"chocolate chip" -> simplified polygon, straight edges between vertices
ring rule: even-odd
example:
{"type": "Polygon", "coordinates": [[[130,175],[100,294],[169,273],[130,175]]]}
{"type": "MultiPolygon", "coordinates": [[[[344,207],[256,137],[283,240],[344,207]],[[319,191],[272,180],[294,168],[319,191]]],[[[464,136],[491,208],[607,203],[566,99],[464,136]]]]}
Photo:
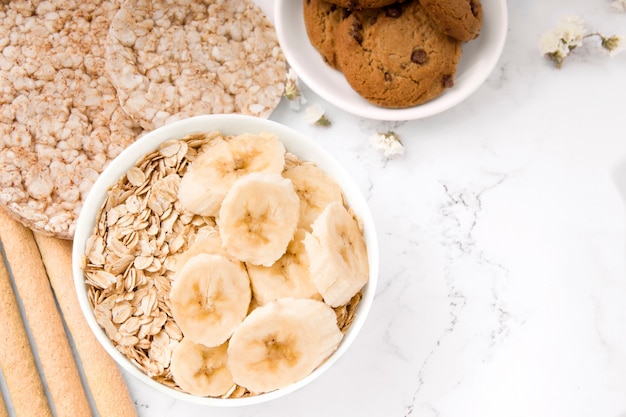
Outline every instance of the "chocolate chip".
{"type": "Polygon", "coordinates": [[[402,9],[400,5],[395,4],[385,8],[385,12],[388,17],[394,18],[398,18],[400,17],[402,13],[402,9]]]}
{"type": "Polygon", "coordinates": [[[345,19],[349,17],[352,13],[352,11],[348,9],[345,8],[341,8],[341,19],[345,19]]]}
{"type": "Polygon", "coordinates": [[[445,74],[442,78],[442,86],[445,88],[451,88],[454,84],[453,76],[450,74],[445,74]]]}
{"type": "Polygon", "coordinates": [[[369,17],[368,22],[370,25],[374,25],[376,22],[378,18],[378,14],[373,14],[369,17]]]}
{"type": "Polygon", "coordinates": [[[470,5],[471,11],[474,16],[474,17],[478,17],[478,11],[480,6],[474,1],[470,1],[470,5]]]}
{"type": "Polygon", "coordinates": [[[425,50],[420,48],[414,50],[411,55],[411,61],[419,65],[423,65],[427,63],[428,61],[428,56],[425,50]]]}
{"type": "Polygon", "coordinates": [[[356,18],[350,29],[349,33],[355,40],[359,45],[363,42],[363,36],[361,32],[363,27],[362,26],[361,22],[357,19],[356,18]]]}
{"type": "Polygon", "coordinates": [[[385,71],[384,76],[385,81],[390,82],[392,81],[392,78],[390,74],[386,72],[385,71]]]}

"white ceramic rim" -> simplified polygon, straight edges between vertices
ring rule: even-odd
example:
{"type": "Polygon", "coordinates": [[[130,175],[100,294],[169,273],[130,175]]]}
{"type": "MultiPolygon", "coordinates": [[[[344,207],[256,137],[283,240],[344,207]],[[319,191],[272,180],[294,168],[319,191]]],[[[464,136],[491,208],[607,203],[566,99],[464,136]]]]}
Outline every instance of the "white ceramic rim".
{"type": "Polygon", "coordinates": [[[393,121],[415,120],[431,116],[447,110],[460,103],[474,93],[484,82],[495,68],[504,47],[508,28],[508,16],[506,0],[482,0],[483,21],[480,35],[477,39],[464,43],[462,54],[455,77],[455,85],[433,100],[417,106],[401,109],[388,109],[371,104],[357,94],[349,85],[342,74],[325,63],[319,53],[309,42],[304,22],[302,0],[275,0],[274,11],[274,20],[279,42],[289,64],[303,82],[322,98],[345,111],[357,116],[371,119],[393,121]]]}
{"type": "Polygon", "coordinates": [[[379,273],[379,249],[373,219],[363,194],[347,172],[329,153],[315,142],[294,130],[271,120],[238,114],[226,114],[224,115],[206,115],[173,122],[147,134],[132,144],[110,163],[94,184],[85,201],[76,227],[73,244],[72,271],[80,306],[91,330],[104,348],[124,370],[147,385],[176,399],[203,405],[222,407],[241,406],[264,403],[298,390],[321,375],[342,357],[357,336],[367,317],[373,301],[379,273]],[[104,201],[105,191],[122,177],[135,162],[166,140],[182,138],[189,133],[218,130],[226,134],[256,133],[265,132],[275,133],[284,144],[287,150],[302,158],[316,163],[336,179],[344,191],[347,202],[363,222],[370,267],[370,277],[365,289],[354,320],[336,351],[319,367],[305,378],[283,389],[252,397],[227,399],[200,397],[177,391],[160,384],[145,374],[116,349],[96,320],[85,290],[84,276],[81,265],[84,258],[85,243],[93,230],[97,214],[104,201]]]}

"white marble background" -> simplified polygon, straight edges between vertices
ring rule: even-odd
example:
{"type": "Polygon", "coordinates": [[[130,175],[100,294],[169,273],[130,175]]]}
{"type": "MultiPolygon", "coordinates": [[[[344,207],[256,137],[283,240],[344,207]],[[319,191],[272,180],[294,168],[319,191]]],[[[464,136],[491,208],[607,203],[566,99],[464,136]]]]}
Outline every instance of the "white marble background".
{"type": "MultiPolygon", "coordinates": [[[[321,104],[334,124],[326,128],[308,125],[303,116],[283,102],[271,118],[307,133],[329,150],[350,170],[368,200],[376,222],[381,248],[380,279],[374,306],[360,336],[336,366],[308,386],[273,403],[241,408],[207,408],[166,399],[142,384],[127,378],[140,417],[189,416],[302,416],[537,417],[626,417],[626,124],[626,52],[611,59],[591,41],[569,57],[560,71],[539,55],[538,37],[567,13],[583,16],[589,29],[626,36],[626,13],[611,12],[608,0],[517,0],[509,2],[510,27],[503,55],[489,79],[474,95],[450,111],[424,120],[388,123],[357,118],[338,110],[303,86],[308,102],[321,104]],[[372,133],[391,129],[397,132],[405,143],[405,154],[388,160],[370,147],[367,139],[372,133]]],[[[272,0],[258,1],[271,17],[272,0]]]]}

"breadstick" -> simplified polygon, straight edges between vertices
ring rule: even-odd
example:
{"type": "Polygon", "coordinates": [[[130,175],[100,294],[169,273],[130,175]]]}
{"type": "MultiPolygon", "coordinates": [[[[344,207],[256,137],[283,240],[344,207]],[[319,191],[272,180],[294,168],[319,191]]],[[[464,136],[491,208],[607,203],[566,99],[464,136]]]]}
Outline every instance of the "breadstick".
{"type": "Polygon", "coordinates": [[[124,380],[115,363],[98,342],[88,325],[81,311],[72,278],[72,245],[70,241],[34,234],[52,286],[69,330],[74,342],[93,399],[98,412],[101,416],[114,417],[128,417],[137,415],[131,398],[124,380]]]}
{"type": "MultiPolygon", "coordinates": [[[[12,288],[10,276],[1,255],[0,257],[0,313],[2,318],[0,326],[0,363],[14,410],[17,417],[26,417],[35,416],[52,417],[52,413],[47,401],[41,379],[37,369],[36,364],[22,319],[17,301],[12,288]]],[[[7,411],[3,403],[0,416],[7,416],[7,411]]]]}
{"type": "Polygon", "coordinates": [[[32,232],[9,216],[6,210],[0,210],[0,239],[3,244],[7,261],[13,276],[17,295],[21,298],[24,307],[25,319],[37,349],[39,361],[48,389],[55,414],[59,417],[91,416],[91,407],[84,389],[68,338],[65,332],[62,319],[57,307],[39,251],[32,232]]]}
{"type": "Polygon", "coordinates": [[[8,412],[5,405],[3,397],[0,394],[0,417],[8,417],[8,412]]]}

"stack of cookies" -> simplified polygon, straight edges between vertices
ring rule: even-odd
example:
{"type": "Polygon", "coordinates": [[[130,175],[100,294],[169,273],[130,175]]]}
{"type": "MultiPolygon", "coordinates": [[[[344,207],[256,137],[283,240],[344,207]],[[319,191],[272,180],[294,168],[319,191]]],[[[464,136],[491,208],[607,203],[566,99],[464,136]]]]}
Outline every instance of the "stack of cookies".
{"type": "Polygon", "coordinates": [[[331,67],[342,72],[350,86],[367,101],[379,106],[389,108],[406,108],[424,103],[437,97],[454,84],[454,78],[461,53],[461,45],[478,37],[482,23],[482,6],[478,0],[303,0],[306,30],[311,43],[331,67]]]}

